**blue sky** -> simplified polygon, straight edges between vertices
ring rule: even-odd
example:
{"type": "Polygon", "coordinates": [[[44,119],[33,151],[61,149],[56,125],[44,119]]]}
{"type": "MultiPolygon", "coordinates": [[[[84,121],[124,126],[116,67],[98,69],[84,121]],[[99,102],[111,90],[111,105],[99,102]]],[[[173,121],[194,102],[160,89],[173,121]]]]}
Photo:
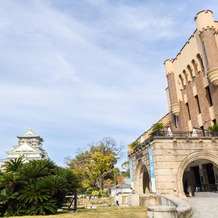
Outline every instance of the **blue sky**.
{"type": "Polygon", "coordinates": [[[163,62],[169,58],[175,57],[186,41],[196,28],[194,18],[199,11],[209,9],[213,11],[215,20],[218,20],[218,7],[217,0],[188,0],[184,1],[164,0],[45,0],[0,0],[0,7],[0,141],[1,145],[0,158],[6,158],[6,152],[18,143],[16,136],[21,134],[30,128],[44,139],[44,147],[48,152],[50,158],[59,165],[64,165],[64,159],[69,156],[74,157],[78,149],[86,149],[90,143],[98,141],[105,137],[110,137],[125,145],[129,144],[168,112],[167,103],[165,95],[166,81],[163,62]]]}

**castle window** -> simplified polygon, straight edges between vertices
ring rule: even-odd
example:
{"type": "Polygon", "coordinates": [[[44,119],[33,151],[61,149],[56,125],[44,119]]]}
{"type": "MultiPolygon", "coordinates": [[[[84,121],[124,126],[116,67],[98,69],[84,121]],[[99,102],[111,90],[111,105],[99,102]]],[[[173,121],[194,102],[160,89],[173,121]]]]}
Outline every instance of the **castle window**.
{"type": "Polygon", "coordinates": [[[186,106],[189,120],[191,120],[190,110],[189,107],[188,103],[186,103],[186,106]]]}
{"type": "Polygon", "coordinates": [[[193,71],[190,65],[187,66],[188,72],[188,80],[192,82],[193,83],[194,82],[194,78],[193,71]]]}
{"type": "Polygon", "coordinates": [[[198,112],[201,113],[201,110],[199,100],[197,94],[195,97],[198,109],[198,112]]]}
{"type": "Polygon", "coordinates": [[[197,65],[195,61],[196,60],[192,60],[192,63],[191,61],[193,68],[193,75],[194,77],[196,72],[197,73],[198,72],[197,65]]]}
{"type": "Polygon", "coordinates": [[[211,94],[209,87],[208,85],[205,89],[206,91],[206,95],[208,102],[210,106],[214,106],[213,105],[211,94]]]}
{"type": "Polygon", "coordinates": [[[202,41],[203,52],[206,62],[207,66],[208,64],[208,60],[205,46],[204,41],[202,41]]]}
{"type": "Polygon", "coordinates": [[[173,114],[174,124],[177,129],[178,127],[178,116],[177,116],[173,114]]]}
{"type": "Polygon", "coordinates": [[[185,85],[183,77],[180,75],[182,74],[179,75],[180,83],[182,86],[183,89],[185,85]]]}
{"type": "Polygon", "coordinates": [[[198,53],[197,58],[200,64],[201,69],[200,69],[203,73],[204,74],[205,73],[204,66],[204,65],[201,57],[198,53]]]}
{"type": "Polygon", "coordinates": [[[205,130],[203,126],[200,127],[200,128],[202,132],[202,135],[205,136],[205,130]]]}

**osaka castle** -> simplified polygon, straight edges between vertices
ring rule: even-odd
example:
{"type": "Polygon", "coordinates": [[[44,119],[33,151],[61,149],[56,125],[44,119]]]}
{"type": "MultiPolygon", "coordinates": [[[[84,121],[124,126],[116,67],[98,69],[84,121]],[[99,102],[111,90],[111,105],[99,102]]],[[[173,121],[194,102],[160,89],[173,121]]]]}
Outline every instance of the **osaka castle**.
{"type": "Polygon", "coordinates": [[[3,162],[23,156],[24,160],[24,162],[28,162],[29,160],[36,159],[36,160],[41,159],[48,159],[48,155],[47,153],[42,147],[43,138],[42,138],[30,129],[28,129],[24,134],[17,136],[18,140],[18,144],[14,146],[12,150],[7,152],[8,157],[1,162],[3,162]]]}

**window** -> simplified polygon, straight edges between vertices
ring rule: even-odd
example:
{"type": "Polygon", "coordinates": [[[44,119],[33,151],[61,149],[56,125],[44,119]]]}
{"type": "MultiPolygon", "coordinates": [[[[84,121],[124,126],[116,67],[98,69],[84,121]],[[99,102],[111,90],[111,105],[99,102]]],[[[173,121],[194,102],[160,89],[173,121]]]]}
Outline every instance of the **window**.
{"type": "Polygon", "coordinates": [[[173,114],[174,122],[175,127],[178,128],[178,116],[177,116],[173,114]]]}
{"type": "Polygon", "coordinates": [[[213,105],[211,94],[209,87],[208,85],[205,89],[206,91],[206,95],[208,102],[210,106],[214,106],[213,105]]]}
{"type": "Polygon", "coordinates": [[[202,135],[205,136],[205,131],[203,126],[200,127],[200,128],[202,132],[202,135]]]}
{"type": "Polygon", "coordinates": [[[191,120],[190,110],[189,107],[188,103],[186,103],[186,106],[189,120],[191,120]]]}
{"type": "Polygon", "coordinates": [[[208,64],[208,60],[205,46],[204,41],[202,41],[203,52],[206,62],[207,66],[208,64]]]}
{"type": "Polygon", "coordinates": [[[197,94],[195,97],[198,109],[198,112],[201,113],[200,105],[199,100],[197,94]]]}
{"type": "Polygon", "coordinates": [[[204,67],[204,65],[201,57],[198,53],[197,58],[200,64],[201,69],[199,69],[200,71],[198,72],[202,71],[204,75],[205,72],[204,67]]]}

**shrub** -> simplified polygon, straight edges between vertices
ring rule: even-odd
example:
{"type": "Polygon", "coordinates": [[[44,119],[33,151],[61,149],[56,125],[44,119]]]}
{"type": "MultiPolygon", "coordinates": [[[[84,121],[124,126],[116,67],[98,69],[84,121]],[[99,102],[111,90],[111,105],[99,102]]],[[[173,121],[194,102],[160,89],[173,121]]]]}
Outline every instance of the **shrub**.
{"type": "Polygon", "coordinates": [[[71,170],[59,167],[55,165],[52,161],[48,160],[32,160],[27,163],[20,164],[18,165],[18,161],[13,161],[6,163],[7,171],[2,173],[0,180],[0,212],[1,216],[9,216],[32,215],[47,215],[56,213],[58,208],[62,206],[65,200],[65,195],[75,193],[78,187],[79,187],[79,183],[77,179],[74,175],[71,170]],[[16,168],[12,166],[16,164],[16,168]]]}

